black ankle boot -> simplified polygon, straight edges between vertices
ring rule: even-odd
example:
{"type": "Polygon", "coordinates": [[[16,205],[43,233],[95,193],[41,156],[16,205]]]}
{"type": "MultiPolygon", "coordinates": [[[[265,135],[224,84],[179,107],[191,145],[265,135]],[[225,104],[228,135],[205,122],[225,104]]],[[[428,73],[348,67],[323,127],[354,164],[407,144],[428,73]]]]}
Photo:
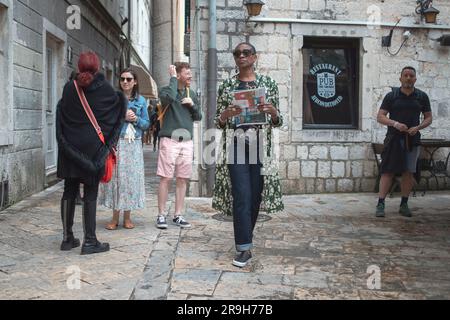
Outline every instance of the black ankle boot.
{"type": "Polygon", "coordinates": [[[80,240],[74,237],[72,229],[74,220],[75,206],[75,200],[70,200],[61,199],[61,216],[63,228],[63,242],[61,243],[60,250],[63,251],[68,251],[72,249],[80,246],[80,240]]]}
{"type": "Polygon", "coordinates": [[[95,230],[96,232],[96,201],[86,201],[85,199],[83,206],[83,217],[84,235],[84,239],[81,251],[82,255],[92,254],[105,252],[110,250],[109,243],[102,243],[97,240],[95,230]]]}

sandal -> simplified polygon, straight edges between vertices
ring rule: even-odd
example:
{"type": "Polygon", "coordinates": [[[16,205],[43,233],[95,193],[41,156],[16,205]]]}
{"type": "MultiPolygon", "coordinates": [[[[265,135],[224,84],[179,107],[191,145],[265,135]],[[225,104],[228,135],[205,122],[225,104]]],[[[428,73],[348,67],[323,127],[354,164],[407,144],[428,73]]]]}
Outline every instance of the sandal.
{"type": "Polygon", "coordinates": [[[123,227],[126,229],[133,229],[135,228],[134,224],[130,221],[124,221],[123,227]]]}
{"type": "Polygon", "coordinates": [[[118,224],[119,223],[111,222],[105,226],[105,229],[112,231],[117,230],[118,226],[118,224]]]}

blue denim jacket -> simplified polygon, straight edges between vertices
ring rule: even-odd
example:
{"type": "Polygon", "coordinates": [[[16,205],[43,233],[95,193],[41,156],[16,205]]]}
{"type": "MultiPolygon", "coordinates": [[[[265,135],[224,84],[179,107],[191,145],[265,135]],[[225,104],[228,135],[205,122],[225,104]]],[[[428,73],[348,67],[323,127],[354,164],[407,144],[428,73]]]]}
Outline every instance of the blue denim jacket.
{"type": "Polygon", "coordinates": [[[150,125],[150,121],[147,108],[147,103],[144,97],[138,95],[138,98],[128,102],[128,109],[135,108],[137,118],[137,122],[132,124],[126,121],[122,128],[120,137],[124,139],[128,125],[134,125],[136,131],[135,138],[138,139],[142,138],[143,132],[148,129],[150,125]]]}

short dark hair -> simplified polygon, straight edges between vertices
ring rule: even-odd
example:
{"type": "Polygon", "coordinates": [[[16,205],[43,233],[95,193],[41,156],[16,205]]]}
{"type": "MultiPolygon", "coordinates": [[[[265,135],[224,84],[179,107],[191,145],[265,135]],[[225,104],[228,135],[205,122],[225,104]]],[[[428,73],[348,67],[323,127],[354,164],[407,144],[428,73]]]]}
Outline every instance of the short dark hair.
{"type": "Polygon", "coordinates": [[[414,71],[415,74],[417,74],[416,69],[413,67],[411,66],[407,66],[403,68],[401,72],[401,76],[405,70],[410,70],[414,71]]]}
{"type": "Polygon", "coordinates": [[[235,50],[240,46],[242,45],[246,45],[250,47],[252,49],[252,53],[255,54],[257,53],[256,49],[251,43],[247,42],[242,42],[238,44],[235,48],[235,50]]]}
{"type": "Polygon", "coordinates": [[[176,71],[179,75],[183,69],[191,69],[191,67],[189,63],[185,62],[175,62],[176,71]]]}

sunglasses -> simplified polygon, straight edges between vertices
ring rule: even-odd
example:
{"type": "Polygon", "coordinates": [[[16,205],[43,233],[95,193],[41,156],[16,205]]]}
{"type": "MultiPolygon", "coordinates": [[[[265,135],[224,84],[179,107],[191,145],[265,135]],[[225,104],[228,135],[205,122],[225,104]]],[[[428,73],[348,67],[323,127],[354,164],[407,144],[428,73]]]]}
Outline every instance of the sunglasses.
{"type": "Polygon", "coordinates": [[[248,49],[243,49],[245,50],[240,51],[242,50],[237,50],[233,51],[233,55],[235,58],[239,58],[242,55],[244,55],[244,57],[248,57],[255,54],[252,50],[248,49]]]}
{"type": "Polygon", "coordinates": [[[127,82],[125,81],[130,82],[134,80],[134,78],[128,78],[122,77],[120,78],[121,82],[127,82]]]}

